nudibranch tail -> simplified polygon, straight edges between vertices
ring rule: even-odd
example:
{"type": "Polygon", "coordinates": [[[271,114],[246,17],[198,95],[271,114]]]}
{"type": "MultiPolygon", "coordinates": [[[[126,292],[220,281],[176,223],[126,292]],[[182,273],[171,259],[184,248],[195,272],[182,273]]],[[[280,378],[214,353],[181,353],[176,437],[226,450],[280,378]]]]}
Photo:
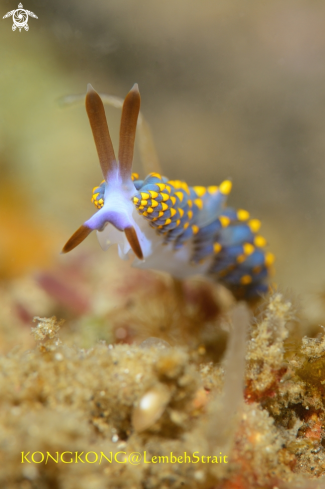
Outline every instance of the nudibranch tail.
{"type": "Polygon", "coordinates": [[[117,165],[114,151],[109,132],[103,103],[100,97],[90,84],[87,85],[87,93],[85,101],[86,109],[91,127],[98,155],[100,164],[104,178],[107,182],[108,175],[114,170],[115,170],[117,165]]]}

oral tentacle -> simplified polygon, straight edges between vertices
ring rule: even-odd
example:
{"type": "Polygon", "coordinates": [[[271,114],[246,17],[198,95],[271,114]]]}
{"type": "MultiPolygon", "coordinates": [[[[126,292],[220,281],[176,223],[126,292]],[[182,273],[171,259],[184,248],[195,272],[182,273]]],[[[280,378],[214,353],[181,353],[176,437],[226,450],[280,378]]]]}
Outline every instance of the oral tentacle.
{"type": "Polygon", "coordinates": [[[74,234],[72,235],[64,246],[61,253],[66,253],[71,251],[87,238],[90,233],[95,230],[104,228],[106,222],[108,217],[106,212],[102,209],[97,212],[88,220],[76,230],[74,234]]]}
{"type": "Polygon", "coordinates": [[[62,253],[66,253],[69,252],[79,245],[93,230],[103,231],[107,224],[111,224],[117,230],[121,232],[125,232],[125,235],[133,251],[138,258],[143,260],[143,254],[136,231],[134,227],[134,223],[132,218],[127,211],[120,211],[110,210],[106,208],[102,208],[89,219],[72,235],[63,248],[62,253]]]}
{"type": "Polygon", "coordinates": [[[137,234],[134,228],[135,227],[130,226],[130,227],[125,228],[125,235],[133,251],[137,257],[141,260],[143,259],[143,254],[138,238],[137,234]]]}
{"type": "Polygon", "coordinates": [[[83,225],[79,227],[66,243],[63,248],[61,252],[62,254],[67,253],[74,249],[76,247],[83,241],[84,241],[93,230],[84,224],[83,225]]]}
{"type": "Polygon", "coordinates": [[[109,132],[103,103],[100,97],[90,84],[87,85],[87,93],[85,102],[86,108],[94,139],[103,175],[105,180],[108,181],[109,175],[118,169],[115,155],[109,132]]]}

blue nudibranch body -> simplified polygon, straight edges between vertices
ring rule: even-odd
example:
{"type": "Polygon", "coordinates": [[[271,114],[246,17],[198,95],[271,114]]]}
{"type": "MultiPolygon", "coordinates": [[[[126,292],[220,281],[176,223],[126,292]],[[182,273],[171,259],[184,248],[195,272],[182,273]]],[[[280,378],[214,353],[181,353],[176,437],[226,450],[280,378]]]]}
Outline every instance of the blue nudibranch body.
{"type": "Polygon", "coordinates": [[[117,244],[119,256],[123,259],[134,256],[133,265],[140,268],[162,270],[180,279],[196,275],[202,275],[212,278],[228,287],[236,297],[251,300],[268,290],[267,282],[274,259],[273,254],[263,251],[267,241],[259,235],[260,221],[250,218],[248,211],[236,210],[224,206],[232,185],[227,179],[218,186],[203,187],[199,186],[190,187],[183,181],[171,180],[157,173],[151,173],[142,181],[132,170],[133,152],[137,120],[140,107],[140,95],[136,84],[124,100],[121,122],[119,155],[116,160],[109,133],[102,100],[92,87],[88,85],[86,106],[104,178],[100,186],[94,188],[92,200],[99,210],[76,231],[63,248],[63,252],[68,252],[82,242],[93,230],[97,230],[97,236],[104,251],[112,244],[117,244]]]}

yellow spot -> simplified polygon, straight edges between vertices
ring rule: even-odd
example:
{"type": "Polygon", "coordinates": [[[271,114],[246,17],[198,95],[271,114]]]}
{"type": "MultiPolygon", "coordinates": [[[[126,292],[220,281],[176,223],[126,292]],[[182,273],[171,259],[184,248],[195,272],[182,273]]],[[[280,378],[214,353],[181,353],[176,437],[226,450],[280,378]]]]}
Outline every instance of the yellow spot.
{"type": "Polygon", "coordinates": [[[167,204],[162,202],[161,204],[162,206],[162,210],[164,211],[168,209],[168,205],[167,204]]]}
{"type": "Polygon", "coordinates": [[[187,216],[189,220],[191,220],[193,216],[193,211],[189,210],[187,213],[187,216]]]}
{"type": "Polygon", "coordinates": [[[135,197],[133,197],[133,201],[135,204],[139,202],[139,198],[135,197]]]}
{"type": "Polygon", "coordinates": [[[93,198],[96,199],[99,194],[100,193],[95,193],[97,194],[93,194],[93,198]]]}
{"type": "Polygon", "coordinates": [[[219,276],[221,277],[219,278],[222,278],[226,276],[233,270],[234,266],[230,266],[220,272],[219,276]]]}
{"type": "Polygon", "coordinates": [[[245,254],[242,254],[238,256],[237,259],[237,263],[239,263],[239,264],[245,261],[247,257],[245,254]]]}
{"type": "Polygon", "coordinates": [[[171,189],[172,188],[168,185],[166,185],[166,189],[170,195],[171,189]]]}
{"type": "Polygon", "coordinates": [[[138,207],[139,212],[140,211],[144,209],[144,206],[142,205],[138,207]]]}
{"type": "Polygon", "coordinates": [[[146,200],[150,199],[150,194],[146,192],[140,192],[140,194],[143,200],[146,200]]]}
{"type": "Polygon", "coordinates": [[[219,189],[222,194],[227,195],[231,192],[232,186],[232,182],[229,180],[224,180],[220,185],[219,189]]]}
{"type": "Polygon", "coordinates": [[[175,198],[177,197],[171,196],[170,195],[170,200],[171,200],[173,205],[175,205],[177,199],[175,198]]]}
{"type": "Polygon", "coordinates": [[[189,195],[190,195],[190,192],[188,186],[186,182],[182,182],[181,184],[181,188],[189,195]]]}
{"type": "Polygon", "coordinates": [[[188,203],[189,208],[192,208],[193,205],[192,200],[188,200],[187,205],[188,203]]]}
{"type": "Polygon", "coordinates": [[[197,207],[201,210],[203,207],[203,201],[200,199],[195,199],[194,202],[197,207]]]}
{"type": "Polygon", "coordinates": [[[149,176],[156,177],[160,179],[161,179],[161,175],[157,173],[153,172],[152,171],[149,175],[149,176]]]}
{"type": "Polygon", "coordinates": [[[230,221],[231,220],[227,217],[225,216],[221,216],[220,215],[219,220],[221,223],[222,227],[227,227],[229,225],[230,221]]]}
{"type": "Polygon", "coordinates": [[[202,197],[206,192],[206,188],[202,186],[194,186],[193,189],[194,190],[198,197],[202,197]]]}
{"type": "Polygon", "coordinates": [[[199,227],[196,225],[192,225],[191,227],[194,234],[197,234],[199,230],[199,227]]]}
{"type": "Polygon", "coordinates": [[[148,202],[147,200],[141,200],[141,206],[145,206],[149,203],[148,202]]]}
{"type": "Polygon", "coordinates": [[[165,201],[167,201],[169,199],[169,195],[165,193],[161,193],[160,195],[162,196],[162,200],[165,201]]]}
{"type": "Polygon", "coordinates": [[[164,212],[163,211],[159,211],[158,218],[162,217],[164,214],[164,212]]]}
{"type": "Polygon", "coordinates": [[[275,261],[275,257],[272,253],[268,252],[267,254],[266,252],[265,259],[265,264],[267,267],[271,266],[274,262],[275,261]]]}
{"type": "Polygon", "coordinates": [[[157,229],[162,229],[163,227],[163,225],[159,225],[158,227],[157,225],[157,229]]]}
{"type": "Polygon", "coordinates": [[[182,192],[175,192],[175,194],[179,199],[182,203],[184,196],[182,192]]]}
{"type": "Polygon", "coordinates": [[[182,186],[182,182],[178,180],[174,180],[176,181],[170,181],[169,184],[171,185],[176,189],[180,189],[182,186]]]}
{"type": "Polygon", "coordinates": [[[246,256],[248,256],[252,254],[254,252],[255,248],[252,244],[248,243],[244,243],[243,247],[243,251],[246,256]]]}
{"type": "Polygon", "coordinates": [[[155,185],[157,185],[160,191],[163,191],[165,189],[166,185],[162,183],[155,183],[155,185]]]}
{"type": "Polygon", "coordinates": [[[219,253],[222,248],[223,247],[219,244],[221,243],[216,243],[218,242],[214,243],[213,248],[215,253],[219,253]]]}
{"type": "Polygon", "coordinates": [[[184,231],[185,230],[189,227],[189,222],[186,222],[183,227],[184,227],[184,231]]]}
{"type": "Polygon", "coordinates": [[[219,187],[217,186],[209,186],[207,189],[210,194],[212,195],[216,193],[218,191],[219,187]]]}
{"type": "Polygon", "coordinates": [[[240,282],[240,283],[244,285],[248,284],[252,282],[252,277],[249,275],[245,275],[241,277],[240,282]]]}
{"type": "Polygon", "coordinates": [[[178,209],[181,219],[182,218],[184,214],[184,210],[180,208],[181,209],[178,209]]]}
{"type": "Polygon", "coordinates": [[[180,226],[179,225],[181,221],[179,218],[176,222],[176,226],[180,226]]]}
{"type": "Polygon", "coordinates": [[[99,199],[101,200],[98,200],[98,203],[101,205],[103,205],[104,202],[103,199],[99,199]]]}
{"type": "Polygon", "coordinates": [[[152,200],[151,203],[151,207],[155,208],[156,207],[160,204],[157,202],[158,201],[152,200]]]}
{"type": "Polygon", "coordinates": [[[157,198],[159,194],[158,193],[158,192],[153,191],[149,191],[149,193],[152,199],[153,199],[157,198]]]}
{"type": "Polygon", "coordinates": [[[254,244],[258,247],[262,247],[266,246],[267,243],[265,238],[259,235],[254,238],[254,244]]]}
{"type": "Polygon", "coordinates": [[[148,207],[147,212],[147,213],[151,214],[154,210],[152,207],[148,207]]]}
{"type": "Polygon", "coordinates": [[[261,226],[261,222],[257,219],[251,219],[248,223],[248,225],[252,232],[255,233],[259,230],[261,226]]]}
{"type": "Polygon", "coordinates": [[[142,215],[144,216],[147,216],[148,214],[148,212],[146,211],[145,212],[144,211],[142,215]]]}
{"type": "Polygon", "coordinates": [[[131,177],[133,181],[136,180],[140,179],[139,178],[139,174],[137,173],[132,173],[131,177]]]}
{"type": "Polygon", "coordinates": [[[173,221],[169,218],[167,218],[164,224],[165,225],[167,225],[171,223],[173,221]]]}
{"type": "Polygon", "coordinates": [[[250,215],[248,211],[241,209],[240,208],[237,212],[237,219],[240,221],[245,221],[249,219],[250,215]]]}
{"type": "Polygon", "coordinates": [[[172,217],[178,212],[173,208],[170,209],[171,214],[171,218],[172,217]]]}
{"type": "Polygon", "coordinates": [[[255,266],[252,271],[253,271],[254,274],[257,274],[261,272],[262,268],[261,266],[255,266]]]}

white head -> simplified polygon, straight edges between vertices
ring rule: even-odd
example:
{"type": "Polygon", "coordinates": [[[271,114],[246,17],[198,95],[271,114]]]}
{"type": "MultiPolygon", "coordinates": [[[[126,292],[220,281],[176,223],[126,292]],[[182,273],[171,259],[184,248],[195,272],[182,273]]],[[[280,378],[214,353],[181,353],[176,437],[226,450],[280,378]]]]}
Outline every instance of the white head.
{"type": "Polygon", "coordinates": [[[72,235],[63,248],[62,253],[67,253],[77,246],[94,230],[103,230],[108,223],[112,224],[117,230],[124,233],[130,246],[135,254],[140,260],[144,257],[135,228],[132,214],[134,207],[131,200],[136,192],[131,176],[135,137],[137,121],[140,108],[140,96],[137,84],[135,84],[124,100],[121,119],[120,132],[120,139],[118,159],[116,159],[107,124],[103,103],[100,97],[89,83],[86,98],[86,109],[93,134],[102,171],[105,181],[105,192],[104,205],[72,235]]]}

